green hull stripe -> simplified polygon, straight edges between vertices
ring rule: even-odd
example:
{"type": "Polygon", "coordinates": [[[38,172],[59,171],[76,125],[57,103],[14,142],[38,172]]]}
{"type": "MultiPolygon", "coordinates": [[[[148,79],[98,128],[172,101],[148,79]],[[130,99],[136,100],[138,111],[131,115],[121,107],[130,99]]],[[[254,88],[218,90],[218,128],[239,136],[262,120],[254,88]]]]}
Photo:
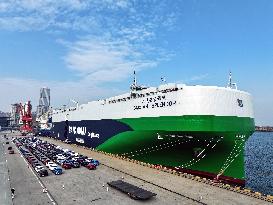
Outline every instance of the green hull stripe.
{"type": "Polygon", "coordinates": [[[125,118],[118,121],[128,124],[132,129],[137,130],[154,130],[175,131],[195,131],[208,132],[206,131],[213,132],[254,132],[254,119],[245,117],[223,116],[196,115],[194,116],[188,115],[183,116],[171,116],[153,117],[131,118],[125,118]]]}
{"type": "Polygon", "coordinates": [[[121,119],[120,121],[130,126],[134,131],[124,132],[114,136],[96,148],[103,151],[122,155],[127,157],[154,164],[161,164],[171,166],[183,166],[184,168],[209,172],[217,174],[223,169],[224,175],[242,179],[244,178],[243,154],[244,144],[248,137],[254,132],[254,119],[250,118],[229,117],[207,116],[182,116],[178,117],[139,118],[133,119],[121,119]],[[198,159],[194,154],[195,150],[202,150],[206,149],[198,159]],[[185,136],[191,136],[190,138],[185,136]],[[202,158],[200,157],[206,155],[202,158]]]}

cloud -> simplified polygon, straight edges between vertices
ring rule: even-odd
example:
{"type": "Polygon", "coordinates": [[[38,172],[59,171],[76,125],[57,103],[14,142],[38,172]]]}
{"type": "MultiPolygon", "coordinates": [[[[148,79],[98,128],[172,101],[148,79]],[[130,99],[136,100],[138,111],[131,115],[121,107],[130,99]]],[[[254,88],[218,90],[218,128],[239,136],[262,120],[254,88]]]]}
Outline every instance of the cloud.
{"type": "Polygon", "coordinates": [[[108,82],[116,82],[124,80],[135,70],[139,71],[145,69],[156,67],[160,62],[168,60],[172,57],[173,53],[162,46],[160,39],[158,42],[158,35],[162,36],[165,30],[173,28],[179,14],[178,7],[179,2],[165,1],[107,0],[94,0],[90,1],[76,0],[8,0],[0,1],[0,30],[9,30],[15,32],[19,31],[27,32],[38,31],[46,33],[57,40],[58,46],[64,47],[67,51],[61,56],[55,57],[63,60],[67,69],[72,71],[80,79],[76,82],[69,81],[63,82],[54,82],[49,80],[42,82],[38,79],[2,78],[0,84],[2,91],[1,96],[10,96],[7,102],[11,103],[28,100],[22,96],[28,96],[35,101],[41,86],[45,85],[51,88],[52,92],[52,98],[57,105],[64,103],[62,99],[67,99],[67,96],[84,101],[89,100],[96,96],[108,96],[120,93],[111,88],[106,89],[98,88],[103,82],[106,87],[108,82]],[[5,89],[13,91],[13,96],[9,95],[5,89]]]}
{"type": "Polygon", "coordinates": [[[153,34],[152,29],[161,28],[173,27],[179,15],[177,7],[178,2],[169,4],[168,1],[158,1],[152,2],[128,0],[94,0],[90,1],[74,0],[15,0],[7,0],[0,3],[0,28],[11,30],[25,30],[66,29],[84,30],[86,31],[95,33],[103,30],[107,30],[112,33],[118,33],[118,31],[123,30],[129,34],[133,34],[130,31],[138,32],[142,30],[143,38],[153,34]],[[171,12],[166,12],[167,5],[170,11],[171,12]]]}
{"type": "Polygon", "coordinates": [[[140,70],[157,66],[162,61],[170,60],[172,53],[161,46],[154,46],[158,30],[173,26],[175,20],[178,15],[177,9],[166,1],[161,1],[149,2],[143,1],[137,2],[133,0],[95,0],[91,1],[71,0],[8,0],[4,3],[0,4],[1,11],[0,16],[0,28],[8,30],[19,31],[29,31],[38,30],[57,35],[66,31],[72,32],[72,37],[73,41],[65,39],[66,35],[57,41],[67,48],[67,53],[63,58],[68,69],[72,70],[85,81],[91,80],[95,83],[119,81],[126,78],[134,70],[140,70]],[[166,12],[167,5],[171,12],[166,12]],[[75,31],[85,32],[83,34],[75,31]]]}
{"type": "Polygon", "coordinates": [[[139,50],[142,49],[137,46],[132,45],[129,41],[119,40],[114,40],[106,38],[96,38],[91,36],[82,40],[80,40],[72,44],[65,43],[69,50],[68,54],[64,57],[65,63],[66,61],[68,67],[74,71],[83,78],[84,81],[92,80],[93,83],[110,82],[123,80],[125,78],[135,70],[142,70],[142,69],[154,67],[158,64],[159,60],[150,60],[146,58],[142,54],[139,50]]]}
{"type": "Polygon", "coordinates": [[[79,12],[83,11],[88,8],[88,5],[82,1],[78,0],[60,0],[56,1],[52,0],[18,0],[16,1],[12,0],[8,0],[4,3],[0,3],[0,28],[9,30],[20,31],[43,30],[47,29],[51,27],[63,28],[75,28],[77,17],[74,21],[74,17],[76,17],[79,12]]]}

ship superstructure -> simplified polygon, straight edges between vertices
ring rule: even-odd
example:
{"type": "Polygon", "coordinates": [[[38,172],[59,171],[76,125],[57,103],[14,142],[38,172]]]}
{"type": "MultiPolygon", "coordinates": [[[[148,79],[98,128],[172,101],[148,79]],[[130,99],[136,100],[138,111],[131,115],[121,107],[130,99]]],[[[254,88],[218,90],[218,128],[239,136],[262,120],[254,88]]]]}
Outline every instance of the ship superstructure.
{"type": "Polygon", "coordinates": [[[131,91],[125,94],[72,107],[65,109],[54,110],[52,114],[53,132],[53,137],[63,140],[68,139],[73,142],[100,150],[151,163],[210,173],[244,179],[243,156],[243,148],[246,140],[254,132],[254,116],[251,95],[246,92],[238,90],[236,84],[232,83],[230,74],[229,87],[205,86],[190,86],[183,84],[168,83],[155,87],[146,87],[137,85],[136,78],[131,86],[131,91]]]}

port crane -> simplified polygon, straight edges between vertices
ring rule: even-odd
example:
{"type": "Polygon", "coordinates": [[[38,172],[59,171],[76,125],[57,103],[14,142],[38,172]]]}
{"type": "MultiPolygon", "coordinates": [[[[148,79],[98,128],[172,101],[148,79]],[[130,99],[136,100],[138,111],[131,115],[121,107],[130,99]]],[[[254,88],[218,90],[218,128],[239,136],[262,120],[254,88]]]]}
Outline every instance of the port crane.
{"type": "Polygon", "coordinates": [[[32,116],[31,109],[32,111],[32,106],[29,100],[28,102],[23,105],[20,102],[20,118],[21,124],[20,131],[23,136],[27,135],[27,134],[32,132],[32,116]]]}

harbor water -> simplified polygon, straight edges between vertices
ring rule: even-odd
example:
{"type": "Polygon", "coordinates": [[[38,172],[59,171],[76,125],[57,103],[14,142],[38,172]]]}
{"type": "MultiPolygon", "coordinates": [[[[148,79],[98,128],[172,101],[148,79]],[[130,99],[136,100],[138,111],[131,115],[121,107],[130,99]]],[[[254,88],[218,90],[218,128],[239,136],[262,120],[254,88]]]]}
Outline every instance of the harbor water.
{"type": "Polygon", "coordinates": [[[261,192],[265,194],[269,194],[273,195],[273,132],[256,132],[247,140],[245,147],[245,165],[246,183],[246,187],[250,188],[255,191],[261,192]]]}

